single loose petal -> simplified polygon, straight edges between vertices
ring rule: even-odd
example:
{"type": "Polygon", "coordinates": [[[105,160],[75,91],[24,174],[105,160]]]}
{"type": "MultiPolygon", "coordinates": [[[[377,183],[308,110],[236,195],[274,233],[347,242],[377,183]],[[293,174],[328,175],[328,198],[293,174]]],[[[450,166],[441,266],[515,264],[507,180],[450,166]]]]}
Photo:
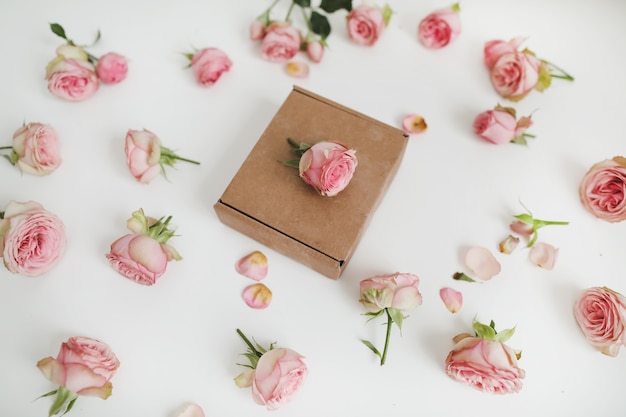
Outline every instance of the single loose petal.
{"type": "Polygon", "coordinates": [[[293,61],[285,64],[285,70],[287,73],[289,75],[296,78],[304,78],[308,77],[309,73],[309,67],[307,63],[301,62],[293,61]]]}
{"type": "Polygon", "coordinates": [[[427,129],[427,125],[423,117],[419,115],[415,114],[409,114],[404,118],[402,123],[402,127],[405,132],[409,134],[419,134],[425,132],[427,129]]]}
{"type": "Polygon", "coordinates": [[[205,417],[205,414],[203,410],[199,405],[192,403],[191,403],[176,417],[205,417]]]}
{"type": "Polygon", "coordinates": [[[236,263],[235,268],[238,273],[254,280],[259,281],[265,278],[268,272],[268,264],[266,256],[261,251],[255,251],[242,258],[236,263]]]}
{"type": "Polygon", "coordinates": [[[501,266],[489,250],[483,247],[471,247],[466,254],[465,261],[466,265],[474,274],[477,278],[484,281],[490,279],[501,271],[501,266]]]}
{"type": "Polygon", "coordinates": [[[447,309],[453,314],[457,312],[461,309],[463,300],[462,297],[462,293],[454,289],[447,287],[441,288],[439,294],[447,309]]]}
{"type": "Polygon", "coordinates": [[[257,309],[264,309],[268,307],[271,302],[272,296],[271,290],[261,283],[257,283],[249,286],[244,289],[242,296],[247,305],[252,308],[257,309]]]}
{"type": "Polygon", "coordinates": [[[499,249],[501,253],[508,254],[512,253],[516,248],[518,245],[520,241],[520,239],[511,235],[509,235],[503,240],[499,243],[499,249]]]}
{"type": "Polygon", "coordinates": [[[555,265],[558,258],[558,254],[559,250],[553,246],[549,244],[541,242],[537,242],[530,250],[529,255],[530,260],[536,265],[544,269],[551,270],[553,269],[555,265]]]}

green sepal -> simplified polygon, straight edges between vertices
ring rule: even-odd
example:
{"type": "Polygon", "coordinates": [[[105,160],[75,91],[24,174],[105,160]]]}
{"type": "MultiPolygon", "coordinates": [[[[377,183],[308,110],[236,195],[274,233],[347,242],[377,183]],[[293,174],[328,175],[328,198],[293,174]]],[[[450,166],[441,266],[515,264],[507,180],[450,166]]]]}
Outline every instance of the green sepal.
{"type": "Polygon", "coordinates": [[[494,341],[498,342],[503,343],[509,340],[513,335],[515,331],[515,326],[514,328],[508,329],[503,330],[497,333],[494,341]]]}
{"type": "Polygon", "coordinates": [[[385,26],[388,26],[390,20],[393,13],[393,11],[389,5],[387,4],[386,3],[382,10],[383,22],[384,20],[385,26]]]}
{"type": "Polygon", "coordinates": [[[192,53],[183,53],[183,54],[189,61],[193,60],[194,54],[192,53]]]}
{"type": "Polygon", "coordinates": [[[288,136],[287,140],[290,145],[291,145],[292,149],[298,156],[302,156],[306,151],[312,147],[313,146],[306,143],[301,143],[297,142],[291,138],[289,137],[288,136]]]}
{"type": "Polygon", "coordinates": [[[282,161],[278,161],[280,162],[287,166],[294,168],[299,169],[299,159],[292,159],[294,160],[282,161]]]}
{"type": "Polygon", "coordinates": [[[4,215],[5,213],[4,211],[0,211],[0,219],[4,219],[4,215]]]}
{"type": "Polygon", "coordinates": [[[309,8],[311,5],[310,0],[293,0],[293,3],[303,8],[309,8]]]}
{"type": "Polygon", "coordinates": [[[311,30],[315,33],[321,36],[322,40],[324,40],[330,35],[331,31],[331,27],[327,17],[315,11],[311,11],[310,22],[311,30]]]}
{"type": "Polygon", "coordinates": [[[361,339],[361,342],[366,346],[380,358],[382,358],[382,355],[378,349],[370,342],[366,340],[361,339]]]}
{"type": "Polygon", "coordinates": [[[50,23],[50,28],[53,33],[62,38],[66,40],[68,40],[64,29],[60,24],[56,23],[50,23]]]}
{"type": "Polygon", "coordinates": [[[473,328],[476,334],[476,336],[487,340],[494,341],[496,336],[496,332],[494,328],[490,326],[483,324],[477,321],[473,321],[473,328]]]}
{"type": "Polygon", "coordinates": [[[461,11],[460,4],[458,3],[453,4],[450,8],[452,8],[450,9],[458,13],[461,11]]]}
{"type": "Polygon", "coordinates": [[[527,145],[527,142],[524,136],[522,134],[522,136],[515,138],[510,141],[510,143],[522,145],[527,145]]]}
{"type": "Polygon", "coordinates": [[[59,387],[56,391],[56,396],[54,401],[49,410],[49,417],[59,414],[64,407],[65,411],[61,414],[61,416],[67,413],[71,408],[74,404],[78,396],[77,394],[71,391],[64,387],[59,387]]]}
{"type": "Polygon", "coordinates": [[[344,9],[349,12],[352,10],[352,0],[321,0],[320,8],[328,13],[332,13],[338,10],[344,9]]]}
{"type": "Polygon", "coordinates": [[[537,91],[542,92],[551,86],[552,76],[547,65],[542,61],[539,68],[538,79],[535,88],[537,91]]]}
{"type": "Polygon", "coordinates": [[[453,274],[452,278],[455,280],[457,280],[469,282],[478,282],[462,272],[457,272],[453,274]]]}
{"type": "Polygon", "coordinates": [[[399,329],[401,330],[403,321],[406,317],[403,315],[401,310],[393,308],[387,308],[388,313],[390,316],[393,322],[395,322],[399,329]]]}

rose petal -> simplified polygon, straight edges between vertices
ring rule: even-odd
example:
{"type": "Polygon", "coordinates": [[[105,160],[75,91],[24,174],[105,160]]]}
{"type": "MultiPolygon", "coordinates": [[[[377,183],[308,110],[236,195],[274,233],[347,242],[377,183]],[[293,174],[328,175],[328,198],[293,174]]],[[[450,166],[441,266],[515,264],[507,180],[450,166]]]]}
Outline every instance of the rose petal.
{"type": "Polygon", "coordinates": [[[490,279],[501,271],[501,266],[489,250],[483,247],[471,247],[466,254],[465,261],[466,266],[472,271],[477,278],[484,281],[490,279]]]}
{"type": "Polygon", "coordinates": [[[192,403],[191,403],[176,417],[205,417],[205,414],[203,410],[199,405],[192,403]]]}
{"type": "Polygon", "coordinates": [[[291,76],[297,78],[304,78],[308,77],[309,73],[309,67],[307,63],[294,61],[286,64],[285,69],[286,73],[291,76]]]}
{"type": "Polygon", "coordinates": [[[405,132],[409,134],[417,134],[425,132],[427,129],[427,125],[423,117],[416,114],[409,114],[404,118],[402,123],[402,127],[405,132]]]}
{"type": "Polygon", "coordinates": [[[529,255],[530,260],[536,265],[544,269],[551,270],[553,269],[555,265],[558,258],[558,254],[559,250],[553,246],[549,244],[541,242],[537,242],[530,250],[529,255]]]}
{"type": "Polygon", "coordinates": [[[248,306],[255,309],[263,309],[269,306],[271,302],[272,296],[272,292],[265,285],[261,283],[256,283],[258,284],[253,284],[245,288],[242,294],[242,297],[248,306]]]}
{"type": "Polygon", "coordinates": [[[447,287],[440,289],[440,297],[444,303],[447,309],[453,314],[457,312],[461,309],[463,300],[462,297],[462,293],[454,289],[447,287]]]}
{"type": "Polygon", "coordinates": [[[236,263],[235,268],[238,273],[252,279],[259,281],[265,278],[268,272],[268,265],[266,256],[261,251],[255,251],[242,258],[236,263]]]}
{"type": "Polygon", "coordinates": [[[512,253],[516,248],[518,245],[520,241],[520,239],[511,235],[509,235],[509,236],[499,243],[499,249],[501,253],[508,254],[512,253]]]}

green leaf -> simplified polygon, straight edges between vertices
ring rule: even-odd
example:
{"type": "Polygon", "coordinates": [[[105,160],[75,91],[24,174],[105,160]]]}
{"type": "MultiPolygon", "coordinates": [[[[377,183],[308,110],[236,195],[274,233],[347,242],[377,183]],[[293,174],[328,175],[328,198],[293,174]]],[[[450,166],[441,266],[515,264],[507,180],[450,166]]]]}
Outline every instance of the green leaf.
{"type": "Polygon", "coordinates": [[[374,345],[370,342],[362,339],[361,342],[366,346],[380,358],[382,357],[382,355],[374,345]]]}
{"type": "Polygon", "coordinates": [[[52,23],[51,22],[50,27],[53,33],[62,38],[66,40],[68,40],[65,33],[64,29],[60,24],[56,23],[52,23]]]}
{"type": "Polygon", "coordinates": [[[310,0],[293,0],[293,3],[303,8],[309,8],[310,6],[310,0]]]}
{"type": "Polygon", "coordinates": [[[348,12],[352,10],[352,0],[322,0],[320,8],[328,13],[332,13],[338,10],[344,9],[348,12]]]}
{"type": "Polygon", "coordinates": [[[321,36],[322,40],[324,40],[328,37],[331,32],[331,27],[327,17],[315,11],[312,11],[310,19],[311,28],[313,32],[321,36]]]}
{"type": "Polygon", "coordinates": [[[402,312],[401,310],[393,308],[388,308],[388,312],[392,319],[397,325],[400,330],[401,330],[402,324],[405,317],[402,312]]]}

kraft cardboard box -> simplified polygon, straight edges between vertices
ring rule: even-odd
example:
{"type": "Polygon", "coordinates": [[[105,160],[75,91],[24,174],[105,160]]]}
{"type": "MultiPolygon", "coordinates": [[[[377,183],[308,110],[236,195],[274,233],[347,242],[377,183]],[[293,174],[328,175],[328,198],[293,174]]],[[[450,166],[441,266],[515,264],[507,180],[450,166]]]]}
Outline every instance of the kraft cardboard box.
{"type": "Polygon", "coordinates": [[[398,169],[408,141],[407,135],[402,131],[299,87],[294,87],[214,207],[221,222],[267,246],[304,264],[330,278],[339,278],[347,265],[398,169]],[[324,197],[300,178],[298,170],[280,163],[296,157],[287,141],[288,137],[311,145],[321,141],[337,141],[356,151],[358,165],[350,184],[336,196],[324,197]]]}

